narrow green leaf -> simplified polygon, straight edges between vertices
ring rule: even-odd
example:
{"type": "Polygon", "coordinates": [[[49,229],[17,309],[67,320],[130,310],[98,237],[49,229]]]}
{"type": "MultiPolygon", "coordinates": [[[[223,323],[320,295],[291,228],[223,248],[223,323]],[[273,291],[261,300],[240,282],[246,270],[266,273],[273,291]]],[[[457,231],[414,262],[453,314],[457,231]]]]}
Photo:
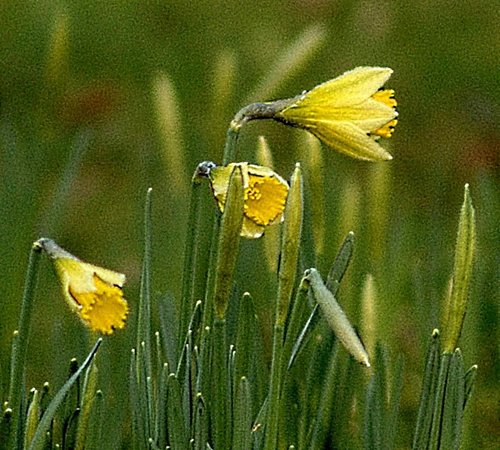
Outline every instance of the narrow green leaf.
{"type": "Polygon", "coordinates": [[[34,435],[40,419],[40,395],[39,391],[33,388],[31,392],[32,392],[32,397],[29,403],[25,428],[24,435],[24,448],[28,448],[34,435]]]}
{"type": "Polygon", "coordinates": [[[163,354],[170,367],[174,368],[178,366],[179,353],[182,349],[182,345],[184,341],[185,331],[183,335],[178,335],[177,331],[180,325],[176,307],[174,299],[172,295],[165,295],[159,296],[157,309],[160,323],[160,336],[163,354]]]}
{"type": "Polygon", "coordinates": [[[354,251],[354,232],[349,232],[344,240],[327,277],[326,286],[334,295],[336,295],[340,284],[346,272],[354,251]]]}
{"type": "Polygon", "coordinates": [[[293,174],[291,178],[290,188],[285,208],[283,228],[283,235],[281,247],[281,255],[280,268],[278,276],[278,292],[276,310],[276,322],[280,327],[284,327],[287,318],[289,306],[295,282],[302,229],[303,213],[303,186],[302,175],[300,164],[297,163],[293,174]]]}
{"type": "MultiPolygon", "coordinates": [[[[347,269],[353,253],[354,241],[354,235],[351,231],[346,237],[335,259],[327,279],[326,286],[332,293],[335,297],[340,286],[340,283],[347,269]]],[[[313,330],[320,319],[319,309],[319,305],[316,304],[313,309],[294,345],[289,362],[289,366],[291,366],[313,330]]]]}
{"type": "MultiPolygon", "coordinates": [[[[198,175],[198,169],[196,169],[191,182],[190,205],[187,227],[187,231],[184,254],[184,265],[183,269],[180,319],[178,325],[177,336],[184,336],[187,331],[189,317],[191,316],[195,306],[194,289],[194,284],[197,277],[196,270],[196,263],[197,245],[199,245],[200,221],[201,199],[201,181],[204,179],[198,175]]],[[[169,360],[169,362],[174,368],[175,362],[169,360]]],[[[175,312],[175,308],[172,308],[171,314],[175,312]]],[[[179,344],[176,348],[180,348],[179,344]]]]}
{"type": "Polygon", "coordinates": [[[476,236],[475,213],[469,191],[469,185],[466,183],[464,191],[464,201],[461,209],[458,228],[455,252],[455,257],[451,291],[448,297],[448,302],[445,313],[445,323],[443,326],[443,347],[445,352],[452,353],[457,346],[465,315],[468,294],[473,265],[474,254],[476,242],[476,236]]]}
{"type": "Polygon", "coordinates": [[[337,346],[334,346],[333,352],[331,353],[330,360],[326,369],[326,378],[321,387],[322,395],[320,399],[319,406],[315,415],[311,417],[311,421],[314,417],[314,426],[310,443],[307,448],[320,450],[327,447],[326,440],[327,436],[330,431],[331,425],[333,408],[335,403],[335,388],[336,378],[338,375],[338,369],[337,346]]]}
{"type": "Polygon", "coordinates": [[[251,448],[251,442],[252,438],[251,434],[252,420],[252,415],[250,387],[247,378],[243,376],[240,379],[236,389],[235,403],[234,407],[233,438],[233,443],[231,448],[234,450],[247,450],[251,448]]]}
{"type": "Polygon", "coordinates": [[[367,392],[365,416],[364,441],[364,448],[367,450],[378,450],[382,449],[383,410],[382,406],[383,402],[382,393],[379,385],[377,382],[377,375],[374,375],[370,380],[367,392]]]}
{"type": "Polygon", "coordinates": [[[443,353],[441,356],[440,368],[436,387],[434,395],[434,408],[432,420],[432,425],[430,435],[430,439],[429,450],[437,450],[441,448],[441,444],[443,429],[442,427],[443,423],[443,412],[445,397],[446,387],[452,354],[448,353],[443,353]]]}
{"type": "Polygon", "coordinates": [[[13,419],[12,421],[13,412],[10,407],[6,407],[2,412],[0,419],[0,450],[9,450],[9,440],[11,435],[12,429],[12,425],[13,419]]]}
{"type": "Polygon", "coordinates": [[[33,305],[34,294],[37,282],[41,247],[36,241],[31,248],[25,280],[21,311],[19,319],[18,330],[14,332],[12,347],[11,369],[8,400],[9,406],[13,412],[10,429],[12,430],[10,437],[10,444],[11,448],[17,448],[20,444],[19,439],[23,439],[18,432],[22,427],[24,416],[21,412],[21,400],[24,393],[24,379],[25,375],[27,351],[33,305]]]}
{"type": "Polygon", "coordinates": [[[156,408],[157,412],[155,426],[155,439],[156,445],[160,448],[165,448],[167,441],[167,390],[169,371],[169,365],[165,362],[160,369],[160,374],[158,378],[158,385],[157,389],[158,393],[157,398],[157,406],[156,408]]]}
{"type": "MultiPolygon", "coordinates": [[[[236,340],[235,368],[233,377],[236,384],[239,384],[241,378],[250,376],[250,368],[253,362],[253,357],[255,350],[255,336],[258,331],[256,326],[255,311],[252,296],[248,293],[244,293],[240,302],[240,308],[238,314],[238,323],[236,340]]],[[[238,390],[235,384],[234,393],[238,390]]]]}
{"type": "Polygon", "coordinates": [[[240,167],[236,165],[231,173],[224,210],[221,221],[215,270],[214,291],[213,303],[216,318],[220,320],[225,317],[231,295],[233,279],[237,260],[240,237],[240,233],[243,221],[243,185],[242,172],[240,167]]]}
{"type": "Polygon", "coordinates": [[[310,283],[315,299],[320,306],[323,314],[328,323],[335,334],[347,351],[359,362],[369,368],[370,366],[368,355],[362,343],[341,307],[337,302],[333,294],[328,290],[316,269],[312,268],[305,272],[305,277],[310,283]]]}
{"type": "Polygon", "coordinates": [[[463,359],[460,350],[456,349],[452,355],[450,360],[449,369],[446,382],[446,389],[444,394],[444,398],[442,422],[442,429],[440,443],[440,448],[445,449],[453,449],[458,450],[460,447],[461,434],[463,417],[464,391],[464,372],[463,359]]]}
{"type": "Polygon", "coordinates": [[[465,408],[471,396],[473,387],[476,379],[478,366],[474,365],[470,367],[470,369],[465,373],[464,382],[464,403],[463,408],[465,411],[465,408]]]}
{"type": "Polygon", "coordinates": [[[213,347],[212,342],[213,337],[210,328],[206,327],[202,332],[200,343],[200,349],[198,361],[198,371],[196,383],[196,391],[201,393],[206,396],[212,387],[213,383],[213,379],[211,375],[211,360],[213,347]]]}
{"type": "Polygon", "coordinates": [[[83,393],[82,400],[80,405],[81,411],[78,422],[75,450],[83,450],[85,447],[87,439],[87,431],[96,391],[97,389],[98,372],[97,367],[94,362],[87,371],[83,389],[83,393]]]}
{"type": "Polygon", "coordinates": [[[73,374],[70,378],[56,394],[43,415],[41,419],[29,448],[31,450],[42,450],[44,446],[45,434],[49,430],[50,424],[57,410],[69,391],[80,376],[83,371],[90,365],[103,339],[99,338],[84,362],[79,368],[75,374],[73,374]]]}
{"type": "Polygon", "coordinates": [[[179,379],[182,373],[186,371],[186,367],[188,357],[186,354],[186,349],[189,344],[192,349],[194,340],[193,337],[193,333],[198,330],[199,326],[202,316],[201,305],[201,301],[198,301],[195,306],[191,316],[190,322],[183,341],[184,343],[180,353],[178,364],[176,370],[176,374],[179,379]]]}
{"type": "Polygon", "coordinates": [[[287,365],[287,369],[290,370],[295,360],[295,358],[299,350],[300,342],[302,342],[301,337],[304,332],[300,327],[303,327],[304,319],[310,311],[310,307],[307,300],[308,283],[306,283],[302,280],[296,293],[286,330],[283,352],[283,363],[287,365]]]}
{"type": "Polygon", "coordinates": [[[138,358],[136,349],[132,349],[129,372],[129,386],[132,426],[132,444],[134,449],[139,450],[144,444],[145,440],[145,436],[143,420],[143,413],[145,417],[145,411],[143,411],[139,396],[138,376],[137,365],[138,367],[137,358],[138,358]]]}
{"type": "Polygon", "coordinates": [[[62,448],[71,448],[71,449],[75,448],[77,433],[77,429],[81,410],[77,407],[70,415],[66,417],[63,426],[63,435],[62,448]]]}
{"type": "Polygon", "coordinates": [[[151,292],[151,254],[152,238],[151,203],[152,189],[148,188],[146,195],[144,213],[144,251],[142,271],[138,312],[138,321],[136,341],[136,347],[138,350],[143,342],[146,350],[146,376],[152,376],[151,360],[151,292]]]}
{"type": "Polygon", "coordinates": [[[386,428],[384,442],[384,449],[390,450],[396,447],[396,439],[399,421],[399,414],[402,390],[403,388],[403,374],[404,362],[402,357],[399,357],[397,361],[396,366],[393,373],[389,397],[388,411],[386,417],[386,428]]]}
{"type": "Polygon", "coordinates": [[[186,422],[185,415],[182,405],[182,396],[180,384],[175,374],[169,374],[167,388],[168,392],[167,413],[168,435],[169,445],[172,449],[187,450],[189,449],[189,437],[188,432],[185,427],[186,422]]]}
{"type": "Polygon", "coordinates": [[[213,379],[211,403],[212,407],[211,411],[211,415],[213,423],[212,430],[212,434],[215,448],[223,450],[230,449],[229,445],[231,438],[231,433],[230,424],[232,424],[230,407],[228,369],[225,320],[214,319],[214,341],[213,364],[211,370],[211,374],[213,379]]]}
{"type": "Polygon", "coordinates": [[[417,419],[412,449],[417,450],[428,448],[430,441],[430,436],[434,411],[435,398],[440,368],[440,336],[439,332],[436,328],[433,332],[427,348],[426,361],[417,419]]]}
{"type": "Polygon", "coordinates": [[[102,438],[103,416],[103,396],[102,391],[98,390],[96,392],[92,406],[92,411],[90,416],[90,420],[87,432],[87,440],[85,450],[100,450],[102,447],[102,438]]]}
{"type": "Polygon", "coordinates": [[[194,437],[195,450],[205,450],[208,445],[209,423],[209,418],[208,416],[209,412],[206,406],[205,402],[201,393],[198,393],[196,397],[195,409],[194,426],[194,437]]]}

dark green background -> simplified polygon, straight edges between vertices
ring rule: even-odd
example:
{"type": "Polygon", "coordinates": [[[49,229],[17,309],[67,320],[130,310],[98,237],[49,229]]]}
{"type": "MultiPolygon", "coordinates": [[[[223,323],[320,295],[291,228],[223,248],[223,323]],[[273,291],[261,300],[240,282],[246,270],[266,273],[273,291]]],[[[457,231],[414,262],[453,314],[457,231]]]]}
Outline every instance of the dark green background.
{"type": "MultiPolygon", "coordinates": [[[[357,255],[343,296],[347,299],[357,299],[366,272],[374,273],[382,299],[379,338],[406,361],[400,441],[403,449],[410,441],[422,374],[425,341],[439,321],[439,308],[452,269],[455,234],[464,183],[469,182],[478,220],[478,249],[469,309],[461,344],[467,365],[479,364],[478,384],[468,415],[466,438],[469,448],[486,448],[498,440],[498,375],[499,157],[499,35],[497,2],[403,1],[182,1],[28,2],[4,0],[0,4],[0,296],[0,386],[5,389],[8,375],[10,336],[17,324],[25,269],[31,243],[44,233],[85,260],[124,272],[128,277],[127,295],[133,308],[128,328],[105,342],[102,386],[110,406],[119,405],[127,382],[127,365],[132,342],[142,256],[142,211],[146,188],[152,186],[155,231],[153,289],[179,295],[188,202],[186,194],[191,172],[203,160],[221,161],[226,128],[234,113],[247,102],[268,99],[248,97],[284,51],[306,28],[317,25],[327,34],[318,51],[273,94],[273,98],[291,96],[360,65],[388,66],[395,70],[388,86],[395,88],[401,118],[389,147],[395,159],[387,164],[388,190],[387,223],[376,237],[368,224],[378,217],[372,165],[346,158],[324,147],[326,195],[327,249],[319,268],[324,271],[347,230],[339,229],[341,204],[347,186],[356,185],[359,195],[358,222],[351,224],[358,238],[357,255]],[[160,71],[170,78],[178,94],[182,135],[187,166],[183,174],[172,173],[165,165],[152,97],[152,80],[160,71]],[[235,78],[227,105],[214,113],[214,66],[223,53],[234,58],[235,78]],[[64,201],[47,219],[57,186],[78,140],[89,143],[64,201]],[[59,62],[59,76],[52,79],[46,66],[54,27],[60,17],[67,17],[67,54],[59,62]]],[[[39,386],[48,379],[55,387],[61,384],[70,357],[83,357],[88,347],[84,329],[65,307],[48,264],[41,269],[29,357],[28,386],[39,386]]],[[[265,133],[273,150],[276,171],[289,178],[295,162],[304,160],[296,145],[299,132],[275,124],[254,123],[242,132],[240,159],[254,161],[256,137],[265,133]]],[[[259,279],[262,243],[242,245],[242,288],[265,298],[259,279]]],[[[119,432],[106,435],[110,442],[121,439],[119,432]]],[[[215,208],[207,194],[207,210],[215,208]]]]}

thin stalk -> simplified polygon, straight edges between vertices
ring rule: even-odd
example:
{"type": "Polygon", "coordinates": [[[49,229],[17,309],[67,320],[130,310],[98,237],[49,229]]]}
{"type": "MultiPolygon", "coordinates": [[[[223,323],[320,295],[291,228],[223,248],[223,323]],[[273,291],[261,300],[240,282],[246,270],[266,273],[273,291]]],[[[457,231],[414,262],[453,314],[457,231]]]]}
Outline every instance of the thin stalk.
{"type": "Polygon", "coordinates": [[[264,450],[276,450],[277,446],[279,417],[280,399],[282,368],[282,361],[281,363],[284,335],[284,328],[282,324],[276,322],[274,327],[273,344],[271,371],[271,376],[269,390],[269,406],[267,412],[267,418],[265,434],[264,450]]]}
{"type": "Polygon", "coordinates": [[[18,333],[14,337],[13,342],[11,371],[8,401],[9,406],[12,410],[11,438],[12,448],[17,448],[18,438],[18,425],[21,419],[21,400],[24,390],[24,382],[26,359],[33,305],[34,294],[38,276],[40,253],[42,248],[36,241],[31,248],[26,276],[20,316],[18,328],[14,333],[18,333]]]}
{"type": "MultiPolygon", "coordinates": [[[[185,335],[191,314],[194,308],[194,283],[196,278],[195,267],[195,263],[197,251],[197,245],[199,245],[201,193],[200,187],[202,179],[196,170],[192,178],[190,198],[190,207],[188,221],[188,228],[184,256],[183,280],[181,300],[181,308],[178,335],[180,337],[185,335]]],[[[182,339],[179,339],[179,346],[182,345],[182,339]]]]}
{"type": "Polygon", "coordinates": [[[213,432],[214,444],[214,448],[217,449],[225,450],[230,448],[229,444],[231,439],[230,426],[232,422],[229,406],[230,405],[228,391],[229,388],[226,343],[226,333],[225,320],[216,318],[214,322],[214,347],[212,373],[213,379],[215,380],[212,399],[213,411],[212,409],[214,424],[213,432]]]}
{"type": "MultiPolygon", "coordinates": [[[[144,215],[144,255],[142,271],[140,291],[139,310],[136,347],[139,351],[142,342],[145,342],[148,360],[151,353],[151,335],[150,326],[151,322],[150,289],[151,244],[152,235],[151,226],[151,199],[152,189],[149,187],[146,196],[144,215]]],[[[148,376],[151,376],[151,370],[148,370],[148,376]]]]}
{"type": "Polygon", "coordinates": [[[270,385],[269,390],[269,406],[267,416],[264,447],[265,450],[273,450],[277,448],[279,421],[280,399],[283,366],[282,362],[284,341],[284,330],[296,275],[302,227],[303,209],[302,174],[298,163],[291,179],[291,186],[286,205],[281,255],[281,263],[279,275],[278,292],[276,305],[270,385]]]}

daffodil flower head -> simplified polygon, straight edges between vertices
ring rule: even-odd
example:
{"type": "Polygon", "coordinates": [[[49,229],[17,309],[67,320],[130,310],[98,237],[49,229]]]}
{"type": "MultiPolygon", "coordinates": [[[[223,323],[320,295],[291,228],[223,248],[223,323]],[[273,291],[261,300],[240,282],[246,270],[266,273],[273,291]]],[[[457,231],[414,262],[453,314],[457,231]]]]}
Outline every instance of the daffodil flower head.
{"type": "Polygon", "coordinates": [[[224,210],[230,177],[235,166],[239,166],[242,170],[244,195],[244,215],[241,236],[248,238],[257,238],[262,236],[266,227],[281,222],[283,218],[283,214],[289,189],[289,185],[283,178],[268,167],[250,164],[246,162],[228,164],[227,166],[217,166],[209,161],[201,164],[203,170],[198,170],[199,173],[208,176],[214,196],[221,212],[224,210]]]}
{"type": "Polygon", "coordinates": [[[50,239],[42,238],[38,242],[42,249],[46,252],[53,262],[55,270],[59,280],[64,298],[69,306],[91,330],[106,334],[112,334],[114,330],[123,328],[129,311],[127,302],[123,297],[122,287],[126,280],[126,275],[83,262],[60,247],[50,239]]]}
{"type": "Polygon", "coordinates": [[[393,90],[382,88],[393,72],[391,68],[373,67],[358,67],[334,79],[319,85],[297,97],[288,105],[276,113],[275,119],[286,124],[307,130],[329,146],[352,157],[369,161],[389,160],[393,157],[377,142],[380,137],[390,138],[397,123],[398,114],[393,90]]]}

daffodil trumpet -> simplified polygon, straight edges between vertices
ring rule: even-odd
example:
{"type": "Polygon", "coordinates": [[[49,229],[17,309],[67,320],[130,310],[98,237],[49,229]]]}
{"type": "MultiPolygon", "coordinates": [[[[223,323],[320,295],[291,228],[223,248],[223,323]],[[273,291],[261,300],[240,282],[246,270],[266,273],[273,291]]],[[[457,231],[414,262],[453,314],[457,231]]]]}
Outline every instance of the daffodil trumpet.
{"type": "Polygon", "coordinates": [[[243,183],[244,207],[244,215],[241,236],[248,238],[257,238],[262,236],[266,228],[282,221],[289,188],[287,181],[268,167],[250,164],[246,162],[228,164],[227,166],[217,166],[212,162],[207,161],[200,164],[197,169],[196,176],[203,176],[208,177],[214,197],[221,212],[224,212],[230,176],[235,166],[241,167],[243,183]]]}
{"type": "Polygon", "coordinates": [[[45,251],[52,261],[59,280],[63,296],[69,306],[91,330],[105,334],[112,334],[114,330],[123,328],[129,311],[128,303],[123,297],[122,287],[126,280],[126,275],[84,262],[60,247],[52,239],[42,238],[37,241],[38,245],[45,251]]]}

